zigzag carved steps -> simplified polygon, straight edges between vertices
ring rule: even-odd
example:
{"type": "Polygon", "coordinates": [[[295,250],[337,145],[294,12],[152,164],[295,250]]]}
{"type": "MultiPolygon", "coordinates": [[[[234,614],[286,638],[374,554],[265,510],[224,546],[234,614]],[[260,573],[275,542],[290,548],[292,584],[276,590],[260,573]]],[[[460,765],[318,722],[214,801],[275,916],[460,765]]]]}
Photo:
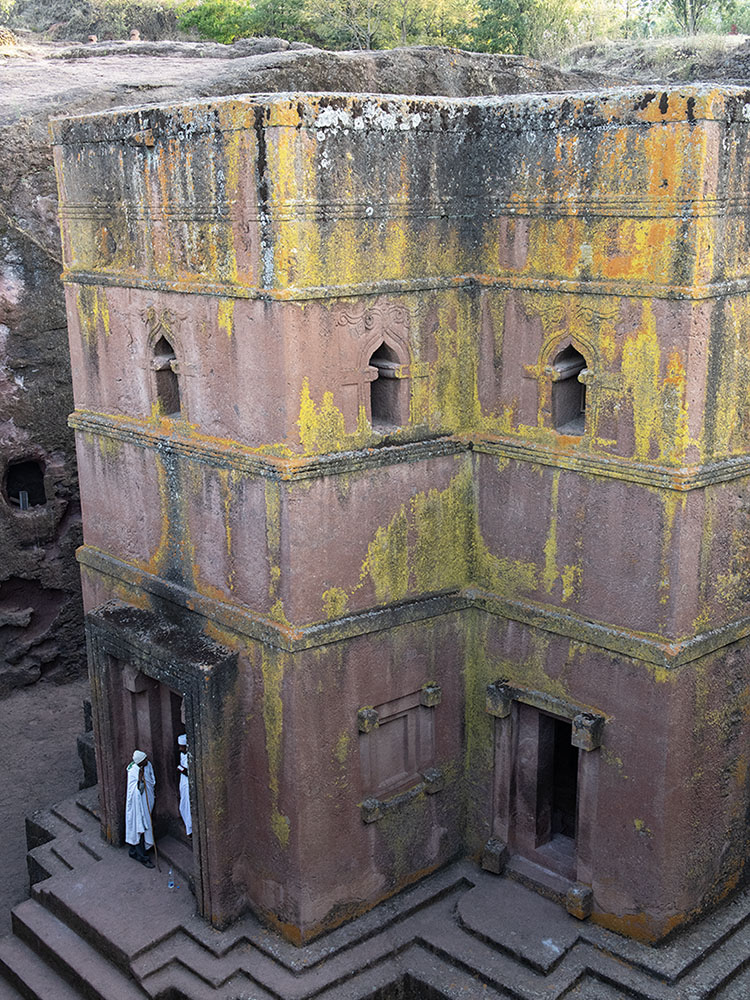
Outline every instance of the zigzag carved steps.
{"type": "Polygon", "coordinates": [[[98,1000],[145,1000],[147,995],[136,983],[129,973],[121,971],[74,931],[33,899],[18,905],[12,912],[13,933],[42,957],[53,968],[60,971],[78,990],[80,995],[98,1000]]]}
{"type": "Polygon", "coordinates": [[[66,982],[34,951],[13,935],[0,939],[0,973],[8,984],[14,987],[27,1000],[81,1000],[81,993],[66,982]]]}
{"type": "Polygon", "coordinates": [[[518,883],[480,871],[470,862],[459,862],[439,872],[361,918],[297,950],[249,916],[219,933],[197,917],[185,875],[190,867],[190,850],[177,842],[164,841],[162,872],[146,870],[100,839],[94,789],[56,807],[37,814],[29,820],[30,869],[42,878],[33,888],[33,898],[13,910],[14,935],[0,940],[0,1000],[140,1000],[169,997],[184,1000],[403,1000],[730,1000],[750,999],[750,890],[744,893],[669,944],[654,950],[568,916],[563,910],[518,883]],[[167,865],[182,873],[178,890],[166,890],[167,865]]]}
{"type": "Polygon", "coordinates": [[[0,978],[0,1000],[23,1000],[22,995],[7,982],[0,978]]]}

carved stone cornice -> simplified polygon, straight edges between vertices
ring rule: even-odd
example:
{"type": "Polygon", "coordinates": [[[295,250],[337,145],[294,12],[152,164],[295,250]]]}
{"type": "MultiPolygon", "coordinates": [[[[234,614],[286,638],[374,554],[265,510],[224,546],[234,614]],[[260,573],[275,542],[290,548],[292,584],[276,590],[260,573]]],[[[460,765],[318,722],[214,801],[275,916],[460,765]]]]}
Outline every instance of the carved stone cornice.
{"type": "Polygon", "coordinates": [[[686,637],[672,639],[638,632],[615,625],[592,621],[552,606],[511,599],[474,587],[426,595],[415,599],[360,611],[332,621],[297,625],[280,623],[246,605],[221,601],[155,575],[92,546],[83,545],[76,554],[84,571],[102,574],[138,591],[172,603],[231,630],[289,652],[296,652],[432,618],[455,614],[473,608],[492,615],[514,621],[668,670],[673,670],[750,636],[750,616],[686,637]]]}

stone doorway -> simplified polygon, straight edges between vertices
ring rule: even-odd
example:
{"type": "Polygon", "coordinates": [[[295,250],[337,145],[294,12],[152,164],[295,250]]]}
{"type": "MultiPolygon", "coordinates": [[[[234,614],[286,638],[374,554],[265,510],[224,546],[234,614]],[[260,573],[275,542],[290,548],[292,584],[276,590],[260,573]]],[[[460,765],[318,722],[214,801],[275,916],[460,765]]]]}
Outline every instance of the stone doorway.
{"type": "Polygon", "coordinates": [[[221,816],[226,813],[229,776],[217,767],[212,755],[225,720],[215,709],[236,673],[236,656],[198,632],[191,632],[154,612],[111,601],[86,615],[103,834],[113,844],[123,844],[126,767],[135,746],[148,752],[154,762],[157,786],[154,832],[158,843],[162,837],[181,847],[185,856],[187,842],[179,816],[176,736],[185,729],[190,745],[190,795],[193,823],[192,856],[188,855],[199,912],[217,926],[224,926],[235,914],[224,888],[230,884],[234,857],[223,845],[221,816]]]}
{"type": "Polygon", "coordinates": [[[483,867],[499,873],[507,865],[529,884],[536,884],[554,898],[564,898],[571,887],[591,884],[599,763],[599,753],[605,721],[604,717],[541,692],[514,687],[502,681],[488,686],[486,711],[494,717],[494,776],[491,828],[493,833],[483,856],[483,867]]]}
{"type": "Polygon", "coordinates": [[[136,747],[146,752],[151,760],[156,777],[156,791],[153,815],[154,831],[157,840],[166,835],[179,836],[179,796],[177,774],[177,756],[176,743],[178,734],[183,731],[182,697],[164,684],[142,672],[139,666],[129,663],[114,662],[114,671],[121,679],[122,717],[122,732],[117,741],[118,747],[117,756],[126,764],[136,747]]]}

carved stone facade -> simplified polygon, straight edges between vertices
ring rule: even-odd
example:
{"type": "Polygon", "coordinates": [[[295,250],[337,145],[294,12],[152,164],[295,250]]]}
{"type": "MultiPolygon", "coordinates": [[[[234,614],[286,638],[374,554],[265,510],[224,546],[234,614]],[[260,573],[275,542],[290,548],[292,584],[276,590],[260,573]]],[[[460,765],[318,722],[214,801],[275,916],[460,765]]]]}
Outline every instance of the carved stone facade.
{"type": "MultiPolygon", "coordinates": [[[[191,746],[196,896],[203,916],[221,926],[250,907],[298,942],[344,921],[461,854],[539,886],[577,915],[647,941],[657,940],[730,892],[744,878],[750,801],[745,643],[750,602],[746,486],[750,472],[750,427],[745,419],[749,305],[746,242],[750,102],[745,93],[695,88],[672,92],[459,100],[335,95],[252,96],[62,120],[54,125],[85,537],[81,551],[106,835],[119,841],[124,758],[135,742],[152,753],[163,789],[174,785],[173,732],[184,724],[191,746]]],[[[156,826],[176,830],[175,804],[161,796],[156,826]]]]}

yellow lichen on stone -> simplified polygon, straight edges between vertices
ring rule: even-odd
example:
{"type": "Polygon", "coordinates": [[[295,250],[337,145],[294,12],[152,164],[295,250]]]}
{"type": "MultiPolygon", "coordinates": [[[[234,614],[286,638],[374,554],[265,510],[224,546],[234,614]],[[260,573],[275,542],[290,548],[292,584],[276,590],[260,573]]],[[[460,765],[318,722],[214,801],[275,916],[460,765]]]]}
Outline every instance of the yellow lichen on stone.
{"type": "Polygon", "coordinates": [[[678,509],[685,511],[687,498],[684,494],[666,491],[657,491],[663,505],[663,520],[661,536],[661,557],[659,587],[659,600],[662,605],[666,605],[670,597],[670,583],[672,574],[671,559],[673,555],[673,538],[675,519],[678,509]]]}
{"type": "Polygon", "coordinates": [[[217,301],[217,323],[219,330],[223,330],[228,339],[232,337],[234,330],[234,320],[235,300],[230,298],[219,298],[217,301]]]}
{"type": "Polygon", "coordinates": [[[409,547],[408,543],[409,525],[406,508],[403,504],[387,525],[378,527],[374,537],[368,547],[367,554],[360,573],[361,580],[369,576],[374,586],[376,598],[380,602],[403,600],[409,589],[409,547]]]}
{"type": "Polygon", "coordinates": [[[281,558],[281,488],[278,482],[267,479],[264,483],[267,555],[269,566],[269,597],[272,602],[276,594],[281,574],[280,562],[281,558]]]}
{"type": "Polygon", "coordinates": [[[564,567],[561,574],[562,588],[562,600],[564,604],[577,594],[581,584],[582,578],[582,567],[579,565],[569,564],[564,567]]]}
{"type": "Polygon", "coordinates": [[[432,371],[434,410],[431,418],[435,426],[456,432],[468,430],[479,425],[481,413],[478,391],[478,340],[476,336],[476,305],[469,298],[452,296],[439,304],[435,339],[437,347],[437,360],[432,371]]]}
{"type": "Polygon", "coordinates": [[[283,704],[282,696],[284,673],[284,653],[264,645],[262,649],[262,665],[263,684],[262,709],[265,731],[265,741],[269,774],[269,789],[271,793],[271,811],[270,824],[275,837],[283,848],[287,848],[290,832],[290,819],[279,810],[279,785],[282,768],[283,747],[282,742],[283,704]]]}
{"type": "Polygon", "coordinates": [[[557,560],[557,510],[560,470],[554,470],[550,494],[550,514],[549,529],[544,548],[545,566],[542,578],[546,592],[550,595],[558,577],[557,560]]]}
{"type": "Polygon", "coordinates": [[[332,587],[323,592],[323,612],[326,619],[331,620],[341,617],[346,611],[348,603],[348,596],[345,590],[338,587],[332,587]]]}
{"type": "Polygon", "coordinates": [[[76,305],[80,326],[86,346],[90,349],[95,346],[99,338],[100,329],[108,338],[110,331],[110,314],[105,289],[97,287],[85,285],[76,288],[76,305]]]}
{"type": "Polygon", "coordinates": [[[676,352],[671,355],[664,381],[660,382],[661,352],[651,303],[643,304],[640,330],[626,339],[623,348],[622,366],[625,388],[632,400],[635,441],[635,457],[647,461],[655,450],[662,460],[674,463],[684,460],[684,453],[689,442],[685,393],[685,371],[683,362],[676,352]]]}
{"type": "Polygon", "coordinates": [[[236,485],[239,475],[231,470],[217,469],[217,473],[221,498],[227,561],[227,585],[230,592],[234,590],[235,576],[236,574],[232,544],[231,506],[232,500],[236,495],[236,485]]]}
{"type": "Polygon", "coordinates": [[[334,404],[332,391],[324,392],[321,405],[318,407],[310,394],[308,378],[303,378],[300,405],[300,415],[297,423],[299,430],[301,443],[306,454],[315,454],[347,450],[362,447],[373,436],[362,407],[360,410],[357,430],[352,434],[346,434],[344,415],[334,404]]]}
{"type": "Polygon", "coordinates": [[[334,750],[334,756],[339,765],[344,766],[353,747],[352,735],[347,731],[343,731],[338,738],[334,750]]]}
{"type": "Polygon", "coordinates": [[[446,490],[431,490],[426,494],[419,494],[411,499],[411,511],[416,535],[413,560],[414,577],[417,591],[422,593],[467,585],[471,580],[472,548],[474,530],[474,479],[469,465],[452,479],[446,490]]]}

